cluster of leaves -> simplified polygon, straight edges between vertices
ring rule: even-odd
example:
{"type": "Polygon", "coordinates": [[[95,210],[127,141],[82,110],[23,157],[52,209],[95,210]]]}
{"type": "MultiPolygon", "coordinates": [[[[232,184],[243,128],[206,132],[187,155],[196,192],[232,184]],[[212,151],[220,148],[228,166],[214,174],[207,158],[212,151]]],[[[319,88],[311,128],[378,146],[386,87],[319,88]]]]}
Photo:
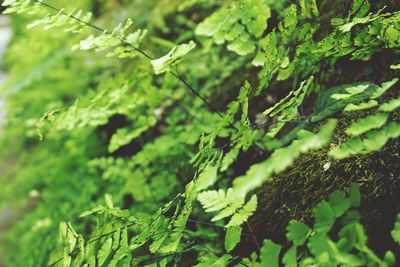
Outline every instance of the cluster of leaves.
{"type": "MultiPolygon", "coordinates": [[[[315,0],[300,0],[294,5],[288,1],[248,0],[218,1],[209,0],[121,1],[54,1],[50,4],[39,0],[5,0],[6,13],[20,13],[14,17],[15,36],[6,59],[11,77],[3,89],[8,95],[10,117],[1,140],[6,150],[0,156],[3,162],[14,162],[9,170],[0,172],[1,181],[8,181],[0,202],[24,204],[28,195],[39,197],[38,203],[8,233],[8,264],[18,266],[60,265],[65,266],[162,266],[172,265],[225,266],[236,262],[240,266],[277,266],[281,246],[266,240],[259,256],[241,259],[230,254],[245,233],[243,226],[257,210],[258,199],[253,191],[294,164],[301,155],[330,145],[328,156],[340,160],[354,155],[371,153],[380,149],[391,139],[400,138],[400,126],[395,115],[400,105],[399,97],[385,98],[386,93],[396,87],[397,78],[377,86],[374,82],[352,83],[326,89],[326,82],[336,75],[334,65],[339,59],[366,60],[388,48],[396,54],[400,47],[400,12],[372,11],[368,0],[355,0],[344,18],[332,18],[328,31],[320,33],[322,16],[315,0]],[[270,86],[285,80],[286,96],[269,104],[261,102],[265,124],[252,124],[250,118],[251,100],[260,93],[269,94],[270,86]],[[366,116],[356,120],[343,130],[347,139],[338,144],[332,142],[341,114],[361,112],[366,116]],[[306,116],[303,111],[310,104],[315,108],[306,116]],[[12,251],[21,251],[16,263],[12,251]],[[256,157],[243,162],[243,155],[256,157]],[[132,20],[125,14],[138,14],[132,20]],[[225,243],[220,242],[226,229],[225,243]],[[258,83],[248,82],[258,76],[258,83]]],[[[336,263],[351,266],[390,264],[391,254],[381,260],[370,250],[357,213],[349,207],[358,207],[359,195],[354,187],[348,198],[338,191],[315,207],[313,229],[293,220],[288,227],[288,239],[295,245],[284,254],[283,262],[288,266],[336,263]],[[335,220],[341,218],[345,221],[336,243],[328,235],[335,220]]],[[[398,239],[398,223],[392,236],[398,239]]]]}
{"type": "MultiPolygon", "coordinates": [[[[374,108],[375,110],[365,117],[357,119],[353,122],[345,129],[345,133],[351,137],[347,141],[332,149],[328,154],[337,159],[342,159],[359,154],[367,154],[381,149],[390,139],[394,139],[400,136],[400,125],[394,121],[389,122],[391,113],[394,113],[399,106],[397,97],[388,100],[384,103],[379,104],[377,99],[395,84],[399,81],[397,78],[391,81],[383,83],[380,87],[375,86],[369,93],[367,89],[372,88],[371,85],[363,84],[352,86],[341,87],[347,92],[343,94],[339,93],[334,93],[329,97],[339,102],[345,103],[348,99],[358,98],[358,100],[346,105],[344,109],[345,112],[352,112],[362,110],[368,110],[374,108]],[[365,138],[360,137],[365,134],[365,138]]],[[[334,112],[338,104],[331,104],[327,103],[329,107],[329,113],[334,112]]],[[[317,118],[323,114],[316,114],[317,118]]]]}
{"type": "MultiPolygon", "coordinates": [[[[360,221],[361,216],[357,210],[361,202],[359,187],[354,183],[347,198],[341,190],[333,192],[328,200],[324,200],[317,204],[313,210],[315,225],[311,228],[303,223],[293,220],[288,223],[286,237],[292,244],[281,257],[282,246],[275,243],[268,239],[264,240],[259,256],[254,252],[251,257],[242,259],[238,266],[279,266],[281,260],[284,266],[392,266],[395,262],[395,256],[389,250],[381,260],[367,245],[367,237],[360,221]],[[340,221],[342,226],[338,233],[337,240],[332,239],[330,233],[340,221]]],[[[172,202],[162,209],[149,221],[143,221],[130,215],[129,211],[115,208],[110,195],[105,196],[105,206],[99,206],[81,214],[81,218],[95,214],[101,217],[104,224],[96,234],[87,240],[75,232],[70,224],[60,223],[60,243],[64,245],[63,265],[70,265],[72,261],[74,266],[80,266],[83,262],[87,262],[89,266],[96,266],[96,261],[99,265],[116,266],[119,262],[123,266],[132,260],[131,251],[146,242],[153,240],[149,248],[152,253],[159,251],[166,253],[175,251],[180,237],[179,232],[175,232],[175,239],[167,240],[165,220],[161,217],[171,206],[172,202]],[[127,228],[133,226],[141,232],[128,243],[127,228]],[[80,253],[73,260],[71,254],[75,252],[80,253]],[[141,226],[146,226],[144,232],[141,226]],[[122,227],[120,221],[124,221],[122,227]]],[[[226,231],[224,242],[225,254],[221,255],[217,253],[206,253],[199,258],[199,263],[195,266],[226,266],[231,263],[237,262],[237,257],[229,254],[241,241],[242,229],[236,226],[229,226],[226,231]]],[[[392,232],[393,239],[399,243],[400,219],[398,219],[392,232]]],[[[172,220],[174,227],[178,226],[185,218],[179,217],[172,220]]],[[[142,264],[150,259],[139,261],[133,259],[134,264],[142,264]]],[[[168,260],[162,259],[157,264],[165,265],[168,260]]],[[[186,200],[184,208],[188,208],[190,200],[186,200]]],[[[192,187],[186,193],[191,193],[192,187]]]]}
{"type": "Polygon", "coordinates": [[[260,38],[267,27],[267,22],[271,15],[270,9],[263,0],[252,0],[248,1],[234,1],[229,5],[224,6],[207,18],[196,27],[196,34],[201,36],[212,37],[217,45],[225,42],[229,42],[228,49],[240,55],[246,55],[255,51],[257,44],[257,39],[260,38]]]}
{"type": "MultiPolygon", "coordinates": [[[[287,227],[287,239],[292,243],[292,247],[287,250],[282,259],[285,266],[342,266],[392,266],[395,262],[395,258],[393,253],[389,251],[385,254],[384,259],[380,259],[367,245],[368,239],[363,226],[360,222],[360,215],[357,210],[351,209],[359,207],[361,199],[358,186],[353,185],[347,198],[342,192],[336,191],[331,195],[327,201],[323,201],[316,205],[313,212],[315,222],[312,228],[300,222],[293,220],[290,221],[287,227]],[[342,227],[337,232],[337,236],[333,240],[329,234],[332,230],[333,225],[338,223],[340,220],[342,227]],[[302,246],[306,246],[307,250],[299,254],[298,253],[302,246]]],[[[271,261],[271,266],[279,266],[275,264],[271,261]]],[[[276,256],[274,261],[277,262],[276,256]]]]}
{"type": "MultiPolygon", "coordinates": [[[[361,203],[361,197],[358,185],[353,184],[347,197],[344,193],[338,190],[332,193],[329,198],[318,203],[313,210],[314,224],[312,228],[301,222],[295,220],[291,220],[286,229],[286,238],[292,245],[282,254],[283,247],[267,239],[264,241],[258,257],[256,253],[252,254],[250,258],[243,259],[243,263],[249,266],[269,266],[273,267],[282,266],[371,266],[393,266],[396,261],[394,254],[390,251],[386,252],[384,258],[380,259],[367,245],[368,238],[366,234],[363,226],[360,222],[360,214],[357,210],[361,203]],[[341,228],[333,233],[333,226],[338,227],[340,223],[341,228]]],[[[240,242],[241,235],[240,228],[232,227],[227,229],[225,240],[225,247],[228,253],[240,242]]],[[[394,240],[399,243],[399,215],[391,234],[394,240]]],[[[224,256],[226,266],[232,257],[228,257],[224,256]]]]}
{"type": "Polygon", "coordinates": [[[353,3],[347,18],[333,18],[331,22],[335,28],[320,40],[316,42],[315,37],[320,26],[317,19],[310,21],[310,17],[318,17],[319,13],[315,1],[300,1],[300,12],[293,4],[288,10],[283,21],[279,25],[260,41],[260,49],[253,61],[254,65],[263,67],[259,74],[260,81],[258,92],[262,91],[271,81],[274,75],[278,81],[296,78],[303,79],[317,73],[323,80],[323,66],[334,64],[338,58],[349,56],[354,60],[370,58],[373,54],[385,47],[397,48],[396,43],[398,39],[396,25],[398,18],[398,12],[381,14],[382,10],[375,13],[369,13],[370,5],[368,1],[358,0],[353,3]]]}

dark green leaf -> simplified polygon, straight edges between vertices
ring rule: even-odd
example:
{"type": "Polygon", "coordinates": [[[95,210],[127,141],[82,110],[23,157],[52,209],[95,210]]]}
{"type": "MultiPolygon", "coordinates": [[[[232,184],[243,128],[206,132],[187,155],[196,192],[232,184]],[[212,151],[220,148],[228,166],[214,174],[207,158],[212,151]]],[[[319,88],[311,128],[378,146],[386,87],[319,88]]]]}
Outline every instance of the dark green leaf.
{"type": "Polygon", "coordinates": [[[288,240],[293,242],[295,246],[299,246],[303,245],[306,240],[309,236],[311,232],[311,229],[306,225],[302,223],[298,222],[292,219],[287,227],[287,233],[286,235],[288,240]]]}

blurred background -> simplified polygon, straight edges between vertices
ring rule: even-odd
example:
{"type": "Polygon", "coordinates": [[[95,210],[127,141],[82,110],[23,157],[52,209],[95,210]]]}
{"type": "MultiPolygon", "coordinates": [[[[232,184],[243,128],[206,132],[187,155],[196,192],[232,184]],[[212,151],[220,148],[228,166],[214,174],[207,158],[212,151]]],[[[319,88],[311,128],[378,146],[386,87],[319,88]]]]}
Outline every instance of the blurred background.
{"type": "MultiPolygon", "coordinates": [[[[0,16],[0,88],[7,78],[7,74],[3,71],[2,64],[5,50],[9,41],[11,37],[11,33],[9,17],[6,16],[2,14],[0,16]]],[[[12,212],[10,208],[5,207],[5,208],[0,209],[0,242],[3,242],[4,233],[6,229],[9,224],[9,219],[12,212]]],[[[5,105],[6,101],[5,97],[0,95],[0,135],[5,121],[6,115],[6,110],[5,105]]],[[[5,266],[2,260],[3,256],[0,250],[0,266],[5,266]]],[[[0,12],[1,14],[4,8],[0,8],[0,12]]],[[[0,174],[2,171],[0,169],[0,174]]]]}
{"type": "MultiPolygon", "coordinates": [[[[0,64],[1,64],[3,57],[5,49],[11,37],[11,30],[9,26],[9,19],[8,17],[4,15],[0,15],[0,64]]],[[[3,124],[5,114],[4,111],[4,99],[0,99],[0,130],[3,124]]],[[[0,70],[0,85],[3,84],[7,77],[5,72],[1,69],[0,70]]]]}
{"type": "MultiPolygon", "coordinates": [[[[93,235],[97,225],[96,220],[79,218],[80,214],[104,203],[105,194],[112,195],[114,205],[130,210],[134,214],[145,217],[152,214],[179,192],[183,192],[186,181],[178,182],[177,175],[182,179],[192,177],[192,167],[187,163],[193,155],[194,143],[204,130],[202,124],[185,124],[190,121],[188,114],[170,108],[167,99],[173,99],[196,111],[204,110],[203,105],[192,97],[183,98],[186,92],[175,79],[168,76],[160,76],[160,83],[167,84],[160,95],[157,87],[153,86],[153,78],[148,70],[150,63],[144,58],[139,57],[123,59],[105,57],[105,53],[90,53],[70,50],[86,36],[65,32],[57,28],[45,31],[40,27],[27,30],[27,25],[47,14],[47,9],[40,14],[18,14],[0,18],[0,70],[5,70],[1,73],[0,100],[0,266],[45,266],[59,258],[63,247],[59,240],[59,226],[62,221],[72,222],[76,231],[88,236],[93,235]],[[107,150],[112,138],[120,129],[127,131],[144,126],[133,123],[160,114],[160,107],[171,115],[171,119],[159,122],[154,130],[149,130],[137,138],[129,139],[111,151],[107,150]],[[79,98],[79,113],[59,122],[67,122],[69,129],[57,129],[47,122],[43,130],[43,140],[39,138],[37,126],[45,112],[61,109],[68,112],[75,104],[79,98]],[[190,133],[190,138],[176,138],[181,133],[190,133]],[[134,161],[133,156],[140,152],[143,156],[134,161]],[[156,170],[150,170],[148,165],[157,166],[156,170]],[[113,105],[109,105],[109,98],[114,100],[113,105]],[[135,104],[139,96],[141,105],[135,104]],[[90,119],[96,117],[94,124],[90,119]],[[7,106],[7,117],[4,111],[7,106]]],[[[50,0],[52,5],[70,10],[76,8],[85,12],[92,12],[97,25],[111,30],[129,17],[138,18],[131,30],[143,28],[153,32],[166,31],[161,39],[147,39],[146,49],[152,54],[158,56],[168,53],[176,39],[182,33],[183,38],[176,42],[187,42],[189,37],[183,35],[187,31],[174,27],[167,31],[164,13],[173,12],[182,0],[125,0],[50,0]],[[174,9],[164,9],[173,4],[174,9]]],[[[185,21],[181,27],[187,28],[185,21]]],[[[208,85],[210,92],[213,84],[208,85]]]]}

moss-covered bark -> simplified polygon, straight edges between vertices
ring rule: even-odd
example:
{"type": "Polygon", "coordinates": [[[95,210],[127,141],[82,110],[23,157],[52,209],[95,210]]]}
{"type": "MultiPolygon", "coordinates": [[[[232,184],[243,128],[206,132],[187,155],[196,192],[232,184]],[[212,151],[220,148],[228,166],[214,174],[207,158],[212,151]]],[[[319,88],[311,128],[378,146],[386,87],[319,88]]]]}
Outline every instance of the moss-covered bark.
{"type": "MultiPolygon", "coordinates": [[[[396,251],[396,246],[390,234],[393,228],[396,216],[400,211],[400,140],[389,141],[382,150],[368,155],[361,155],[342,160],[334,160],[327,156],[328,148],[304,154],[296,161],[294,165],[281,174],[275,176],[261,188],[257,192],[259,203],[256,213],[250,220],[249,225],[260,243],[267,237],[278,243],[288,245],[285,235],[288,223],[292,218],[301,221],[309,225],[313,224],[312,215],[312,209],[317,203],[326,198],[334,191],[339,189],[344,192],[349,191],[351,184],[355,182],[361,185],[362,203],[360,210],[362,217],[361,221],[365,227],[369,240],[369,246],[381,256],[388,250],[396,251]]],[[[353,120],[358,117],[363,116],[364,112],[345,116],[339,113],[340,125],[334,137],[333,143],[340,143],[344,138],[343,130],[353,120]]],[[[241,244],[236,251],[245,256],[247,252],[257,250],[257,245],[252,235],[245,235],[241,244]]],[[[392,114],[393,120],[399,121],[400,113],[392,114]]],[[[398,88],[392,90],[389,95],[395,94],[398,88]]]]}
{"type": "MultiPolygon", "coordinates": [[[[361,185],[362,199],[362,205],[360,209],[362,220],[369,238],[369,246],[381,256],[388,250],[396,251],[396,247],[390,233],[395,221],[396,214],[400,212],[400,163],[399,159],[400,147],[400,141],[396,140],[388,143],[381,151],[367,155],[354,157],[336,162],[327,156],[328,148],[303,155],[296,161],[294,165],[283,173],[273,177],[257,192],[259,203],[256,213],[251,219],[249,223],[260,245],[266,237],[278,243],[288,245],[285,234],[288,223],[292,218],[312,225],[312,208],[320,201],[326,198],[336,189],[348,191],[352,183],[356,182],[361,185]]],[[[392,50],[388,49],[374,55],[366,61],[358,60],[354,61],[347,57],[340,58],[333,66],[333,75],[322,85],[325,89],[348,83],[371,81],[377,84],[395,78],[395,72],[387,67],[397,62],[397,54],[392,50]]],[[[330,19],[334,17],[346,17],[345,11],[349,10],[353,1],[323,1],[319,3],[321,14],[326,14],[321,21],[321,36],[330,29],[330,19]]],[[[258,245],[251,234],[244,234],[242,243],[236,250],[237,254],[246,255],[252,251],[256,250],[258,245]]],[[[371,1],[371,9],[375,11],[381,9],[385,6],[385,11],[394,11],[400,9],[400,1],[371,1]]],[[[342,129],[357,117],[365,116],[365,111],[355,115],[336,114],[342,129]]],[[[282,82],[271,86],[267,92],[271,93],[277,92],[275,97],[280,98],[279,92],[282,82]]],[[[343,130],[338,129],[334,142],[339,143],[343,138],[343,130]]],[[[312,108],[316,100],[311,96],[304,106],[312,108]]],[[[388,95],[397,95],[398,87],[391,90],[388,95]]],[[[394,114],[395,120],[399,121],[399,114],[394,114]]]]}

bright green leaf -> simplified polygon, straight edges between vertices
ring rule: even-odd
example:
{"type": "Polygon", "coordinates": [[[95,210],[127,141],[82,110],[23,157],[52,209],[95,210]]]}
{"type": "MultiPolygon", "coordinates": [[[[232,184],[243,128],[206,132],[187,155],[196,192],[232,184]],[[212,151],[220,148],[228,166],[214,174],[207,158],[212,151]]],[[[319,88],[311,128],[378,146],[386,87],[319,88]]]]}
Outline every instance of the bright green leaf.
{"type": "Polygon", "coordinates": [[[279,257],[282,246],[276,244],[270,240],[265,239],[267,240],[264,240],[263,245],[260,251],[261,266],[276,267],[280,266],[279,265],[279,257]]]}
{"type": "Polygon", "coordinates": [[[229,252],[233,250],[240,241],[242,229],[243,228],[235,226],[233,227],[228,227],[226,232],[224,244],[226,251],[229,252]]]}
{"type": "Polygon", "coordinates": [[[155,74],[161,74],[167,72],[168,72],[175,66],[181,62],[185,55],[189,53],[190,51],[196,47],[196,44],[192,41],[191,41],[187,44],[182,44],[173,48],[169,53],[162,57],[151,61],[152,64],[155,72],[155,74]]]}

